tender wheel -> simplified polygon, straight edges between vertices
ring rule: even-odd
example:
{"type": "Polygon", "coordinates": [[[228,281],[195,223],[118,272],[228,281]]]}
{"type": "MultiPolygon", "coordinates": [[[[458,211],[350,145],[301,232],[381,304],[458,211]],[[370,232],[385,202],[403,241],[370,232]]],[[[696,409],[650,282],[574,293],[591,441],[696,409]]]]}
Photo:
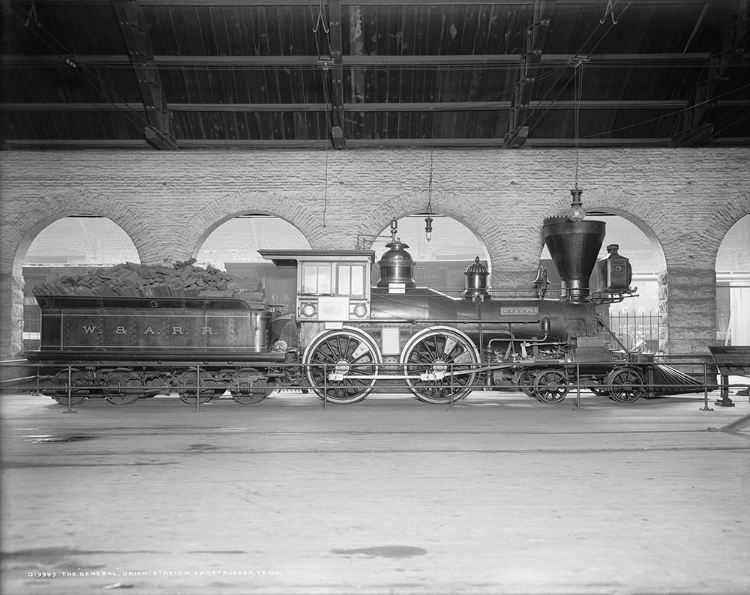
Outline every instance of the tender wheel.
{"type": "Polygon", "coordinates": [[[466,335],[449,327],[435,327],[418,332],[407,344],[402,354],[400,363],[404,365],[404,373],[409,376],[446,373],[444,377],[436,379],[406,379],[411,391],[419,400],[436,404],[446,403],[464,398],[472,391],[478,374],[467,372],[477,366],[480,360],[476,347],[466,335]]]}
{"type": "Polygon", "coordinates": [[[240,404],[245,405],[250,405],[259,403],[273,391],[269,388],[267,378],[261,374],[258,370],[250,368],[237,371],[231,378],[229,391],[235,401],[240,404]]]}
{"type": "Polygon", "coordinates": [[[642,377],[636,370],[629,368],[622,368],[611,371],[605,379],[609,396],[615,401],[623,403],[631,403],[639,399],[644,393],[644,382],[642,377]]]}
{"type": "Polygon", "coordinates": [[[558,403],[563,401],[566,397],[569,391],[569,387],[566,375],[562,370],[544,370],[536,373],[534,380],[534,396],[542,402],[549,403],[558,403]]]}
{"type": "Polygon", "coordinates": [[[514,377],[514,381],[525,394],[530,397],[535,397],[534,386],[534,370],[524,369],[516,374],[514,377]]]}
{"type": "Polygon", "coordinates": [[[106,383],[109,387],[105,389],[105,399],[111,404],[120,406],[133,404],[140,398],[145,397],[145,391],[139,375],[134,372],[127,370],[115,370],[108,375],[106,379],[106,383]]]}
{"type": "MultiPolygon", "coordinates": [[[[69,379],[68,370],[63,370],[56,374],[53,381],[55,386],[63,388],[48,389],[43,392],[53,398],[61,405],[68,406],[68,383],[69,379]]],[[[73,369],[70,378],[71,394],[70,405],[72,406],[80,404],[88,398],[89,392],[89,388],[77,388],[77,386],[86,385],[87,382],[84,376],[80,371],[73,369]]]]}
{"type": "Polygon", "coordinates": [[[355,329],[346,327],[340,330],[329,331],[317,337],[307,348],[303,357],[307,379],[313,391],[321,397],[337,403],[353,403],[364,399],[376,383],[376,378],[360,378],[364,376],[376,376],[383,359],[376,343],[366,334],[355,329]],[[329,379],[332,373],[344,374],[343,380],[337,381],[329,379]]]}
{"type": "Polygon", "coordinates": [[[199,399],[202,404],[211,401],[215,394],[216,388],[207,388],[213,381],[212,375],[201,368],[199,375],[195,369],[191,368],[176,377],[175,381],[177,386],[176,390],[180,398],[184,403],[191,404],[195,404],[196,395],[199,391],[199,399]],[[200,390],[196,389],[199,381],[200,390]]]}

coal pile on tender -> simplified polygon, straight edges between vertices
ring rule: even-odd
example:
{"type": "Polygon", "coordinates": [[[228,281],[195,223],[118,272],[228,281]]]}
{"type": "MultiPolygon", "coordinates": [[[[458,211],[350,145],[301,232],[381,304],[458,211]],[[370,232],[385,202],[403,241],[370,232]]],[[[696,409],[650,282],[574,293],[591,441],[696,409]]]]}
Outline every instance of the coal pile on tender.
{"type": "Polygon", "coordinates": [[[265,296],[261,281],[257,278],[237,278],[210,265],[205,268],[195,265],[195,258],[184,262],[177,262],[170,265],[146,265],[127,262],[106,268],[90,269],[86,275],[70,275],[36,285],[32,291],[35,296],[60,296],[141,297],[204,297],[208,298],[225,297],[239,298],[248,301],[263,301],[265,296]]]}

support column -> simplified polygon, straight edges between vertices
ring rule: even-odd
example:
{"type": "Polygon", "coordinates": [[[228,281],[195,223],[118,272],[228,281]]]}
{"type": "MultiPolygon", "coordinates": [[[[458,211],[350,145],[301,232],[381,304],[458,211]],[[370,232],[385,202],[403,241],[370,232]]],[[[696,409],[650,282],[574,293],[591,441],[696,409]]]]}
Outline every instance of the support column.
{"type": "Polygon", "coordinates": [[[10,274],[1,274],[0,279],[0,360],[16,359],[23,350],[23,292],[24,282],[23,277],[10,274]]]}
{"type": "Polygon", "coordinates": [[[708,355],[708,345],[716,341],[716,276],[713,268],[690,268],[670,266],[668,273],[663,273],[659,276],[660,288],[660,313],[666,320],[667,335],[664,339],[667,352],[671,355],[708,355]]]}
{"type": "Polygon", "coordinates": [[[537,294],[534,285],[534,281],[537,275],[538,269],[531,269],[525,270],[497,268],[493,265],[491,276],[491,283],[493,299],[498,299],[514,297],[536,298],[537,294]]]}

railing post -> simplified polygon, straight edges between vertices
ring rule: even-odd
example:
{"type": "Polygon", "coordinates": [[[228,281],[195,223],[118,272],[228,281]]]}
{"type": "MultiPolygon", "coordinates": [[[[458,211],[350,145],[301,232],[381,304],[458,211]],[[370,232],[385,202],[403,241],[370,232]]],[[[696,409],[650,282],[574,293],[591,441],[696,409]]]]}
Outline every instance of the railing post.
{"type": "Polygon", "coordinates": [[[196,365],[196,413],[202,412],[200,401],[200,390],[201,386],[200,379],[200,365],[196,365]]]}
{"type": "Polygon", "coordinates": [[[704,361],[704,406],[698,410],[703,411],[713,411],[713,408],[710,408],[708,404],[708,386],[707,382],[708,374],[708,363],[704,361]]]}
{"type": "Polygon", "coordinates": [[[449,366],[450,377],[449,388],[450,392],[449,411],[454,411],[454,382],[455,378],[453,374],[454,370],[453,367],[454,363],[450,363],[449,366]]]}
{"type": "Polygon", "coordinates": [[[77,411],[72,408],[72,367],[69,363],[68,368],[68,383],[67,388],[68,406],[67,410],[63,411],[63,413],[77,413],[77,411]]]}
{"type": "Polygon", "coordinates": [[[40,365],[36,363],[35,369],[36,367],[35,379],[36,383],[36,387],[34,391],[32,392],[32,396],[41,396],[42,394],[41,388],[40,385],[40,365]]]}

